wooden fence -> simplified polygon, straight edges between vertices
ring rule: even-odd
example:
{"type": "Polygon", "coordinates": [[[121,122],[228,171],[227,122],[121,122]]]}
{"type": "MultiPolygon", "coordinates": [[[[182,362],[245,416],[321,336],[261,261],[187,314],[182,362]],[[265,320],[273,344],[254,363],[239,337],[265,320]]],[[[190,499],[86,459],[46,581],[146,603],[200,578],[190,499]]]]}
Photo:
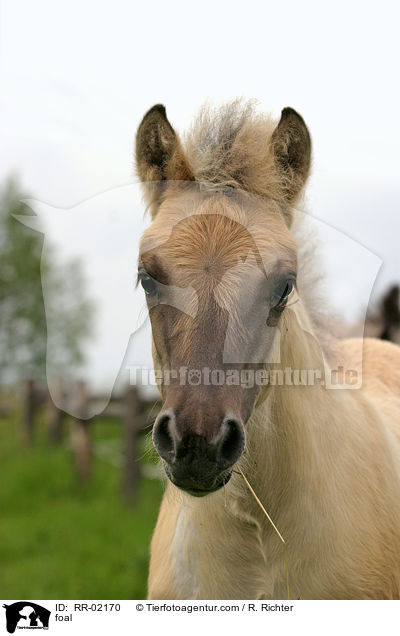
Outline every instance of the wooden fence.
{"type": "Polygon", "coordinates": [[[30,446],[34,440],[38,414],[45,409],[49,442],[53,445],[60,444],[68,429],[74,462],[76,477],[79,482],[85,482],[91,477],[94,453],[93,442],[93,424],[95,420],[106,418],[116,418],[121,421],[123,430],[121,443],[123,452],[122,481],[122,491],[127,502],[134,502],[140,478],[140,438],[149,431],[152,424],[151,418],[153,410],[157,413],[158,400],[144,398],[135,386],[128,388],[124,395],[111,397],[107,407],[101,414],[87,420],[88,411],[90,403],[103,399],[101,395],[90,395],[86,383],[81,381],[74,384],[73,390],[66,390],[61,381],[52,390],[57,392],[57,402],[63,409],[55,405],[47,390],[40,387],[33,379],[25,380],[23,391],[23,405],[22,424],[25,443],[30,446]],[[72,403],[76,417],[69,416],[65,411],[72,403]]]}

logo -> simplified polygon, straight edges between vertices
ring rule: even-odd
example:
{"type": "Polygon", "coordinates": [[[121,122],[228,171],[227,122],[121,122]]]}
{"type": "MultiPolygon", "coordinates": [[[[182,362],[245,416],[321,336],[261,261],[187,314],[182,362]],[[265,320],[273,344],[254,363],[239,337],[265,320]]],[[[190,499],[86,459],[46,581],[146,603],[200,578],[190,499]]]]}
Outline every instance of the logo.
{"type": "Polygon", "coordinates": [[[39,605],[29,601],[21,601],[9,605],[5,604],[3,606],[6,611],[6,626],[9,633],[13,634],[17,628],[20,629],[48,629],[50,616],[51,612],[45,608],[39,605]]]}

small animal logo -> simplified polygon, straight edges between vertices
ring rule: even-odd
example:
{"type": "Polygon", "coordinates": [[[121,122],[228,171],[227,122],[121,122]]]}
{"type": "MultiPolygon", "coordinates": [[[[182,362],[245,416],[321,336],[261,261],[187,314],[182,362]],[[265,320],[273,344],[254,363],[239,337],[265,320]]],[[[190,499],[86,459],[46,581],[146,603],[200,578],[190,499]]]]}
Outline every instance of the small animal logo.
{"type": "Polygon", "coordinates": [[[28,601],[20,601],[9,605],[5,604],[3,606],[6,611],[6,626],[9,633],[13,634],[17,628],[20,629],[48,629],[50,616],[51,612],[45,608],[35,603],[28,601]]]}
{"type": "Polygon", "coordinates": [[[194,385],[196,386],[200,384],[202,379],[201,372],[200,370],[190,370],[188,374],[188,381],[190,385],[194,385]]]}

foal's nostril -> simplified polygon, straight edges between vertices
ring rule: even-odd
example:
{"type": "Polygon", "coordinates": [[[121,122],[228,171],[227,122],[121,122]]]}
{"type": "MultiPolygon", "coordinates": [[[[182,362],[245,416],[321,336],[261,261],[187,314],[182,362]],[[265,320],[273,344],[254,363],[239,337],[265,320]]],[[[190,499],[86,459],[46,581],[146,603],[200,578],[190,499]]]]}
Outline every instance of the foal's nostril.
{"type": "Polygon", "coordinates": [[[219,441],[217,458],[221,467],[228,467],[233,465],[238,460],[244,449],[244,432],[242,424],[234,418],[227,418],[223,424],[223,433],[219,441]]]}
{"type": "Polygon", "coordinates": [[[156,449],[160,456],[167,461],[171,461],[175,455],[175,445],[171,427],[173,418],[172,414],[164,413],[157,418],[153,429],[153,442],[156,449]]]}

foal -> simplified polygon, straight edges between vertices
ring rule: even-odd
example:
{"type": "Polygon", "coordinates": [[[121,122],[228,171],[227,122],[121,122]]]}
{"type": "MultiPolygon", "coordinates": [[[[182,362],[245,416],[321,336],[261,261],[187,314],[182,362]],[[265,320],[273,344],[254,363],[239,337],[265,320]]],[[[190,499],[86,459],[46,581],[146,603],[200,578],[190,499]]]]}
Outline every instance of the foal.
{"type": "Polygon", "coordinates": [[[153,429],[153,440],[169,480],[151,546],[149,597],[161,599],[281,599],[287,596],[285,563],[281,542],[241,477],[242,470],[286,541],[291,597],[311,599],[391,599],[400,597],[400,349],[390,343],[373,340],[347,340],[322,348],[316,317],[306,306],[307,287],[298,275],[297,246],[292,229],[295,207],[310,172],[311,140],[303,119],[293,110],[285,107],[278,124],[255,114],[252,106],[235,102],[214,113],[202,112],[183,145],[167,119],[164,106],[156,105],[145,115],[137,133],[136,152],[137,167],[153,221],[141,240],[138,275],[147,297],[153,334],[153,354],[163,405],[153,429]],[[341,370],[342,390],[330,390],[326,385],[332,366],[352,371],[351,377],[362,378],[362,387],[355,389],[341,370]]]}

